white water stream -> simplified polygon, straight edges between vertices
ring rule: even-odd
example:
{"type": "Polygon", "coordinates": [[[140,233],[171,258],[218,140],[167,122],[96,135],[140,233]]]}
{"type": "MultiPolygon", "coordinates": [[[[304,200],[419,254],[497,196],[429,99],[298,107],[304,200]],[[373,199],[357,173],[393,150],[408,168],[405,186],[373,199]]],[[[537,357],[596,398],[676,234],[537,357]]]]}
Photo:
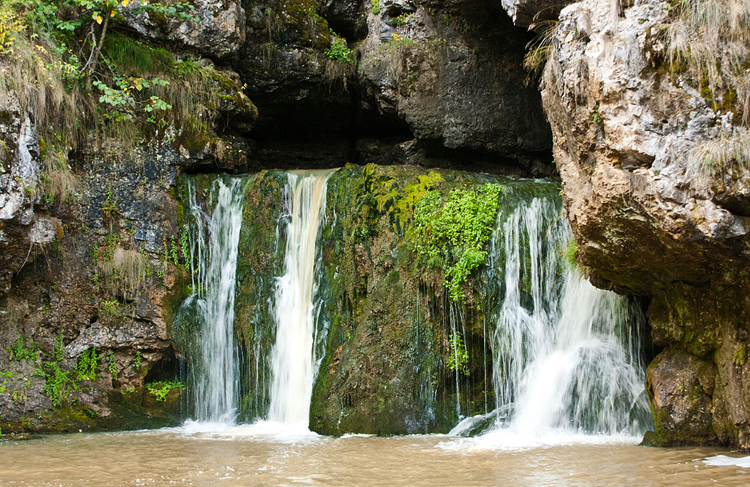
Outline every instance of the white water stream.
{"type": "Polygon", "coordinates": [[[307,429],[309,421],[310,400],[318,361],[314,354],[315,334],[316,329],[313,317],[315,288],[314,273],[318,252],[316,242],[321,222],[325,212],[327,182],[332,171],[307,171],[289,173],[286,193],[292,220],[287,227],[287,242],[285,262],[285,274],[278,279],[275,305],[276,341],[272,353],[272,371],[271,398],[268,420],[307,429]]]}
{"type": "Polygon", "coordinates": [[[196,418],[202,421],[221,423],[231,423],[235,421],[238,392],[237,354],[234,339],[234,305],[238,247],[244,199],[243,183],[240,179],[232,178],[227,186],[222,179],[215,180],[212,195],[213,211],[207,225],[204,221],[207,217],[195,200],[192,189],[191,213],[198,231],[192,243],[191,253],[197,253],[198,268],[193,273],[193,295],[187,299],[197,301],[197,308],[201,325],[199,355],[190,385],[195,398],[196,418]],[[208,245],[204,240],[208,232],[208,245]]]}
{"type": "MultiPolygon", "coordinates": [[[[639,314],[630,310],[626,299],[595,288],[565,260],[564,247],[572,238],[568,224],[560,215],[560,206],[549,199],[534,198],[527,202],[521,201],[510,215],[500,214],[489,259],[495,274],[504,277],[505,298],[497,317],[492,338],[493,356],[493,378],[497,407],[489,416],[494,417],[494,426],[482,441],[497,444],[531,444],[556,442],[555,437],[569,440],[571,435],[585,434],[639,436],[650,426],[649,406],[644,391],[645,371],[639,355],[639,314]]],[[[463,421],[451,432],[462,436],[488,417],[473,417],[463,421]]]]}

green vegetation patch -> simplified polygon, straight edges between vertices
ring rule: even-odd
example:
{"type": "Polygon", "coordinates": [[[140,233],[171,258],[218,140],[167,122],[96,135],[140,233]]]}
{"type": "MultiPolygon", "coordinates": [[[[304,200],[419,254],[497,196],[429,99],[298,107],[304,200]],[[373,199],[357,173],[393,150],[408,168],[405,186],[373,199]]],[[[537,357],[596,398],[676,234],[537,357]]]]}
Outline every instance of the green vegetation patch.
{"type": "Polygon", "coordinates": [[[458,331],[451,334],[449,342],[449,350],[447,364],[449,370],[453,372],[457,371],[467,376],[470,374],[467,364],[469,359],[468,352],[464,344],[462,336],[458,331]]]}
{"type": "Polygon", "coordinates": [[[93,346],[92,348],[88,349],[81,353],[76,363],[75,370],[78,380],[85,380],[92,381],[98,379],[99,363],[99,356],[93,346]]]}
{"type": "Polygon", "coordinates": [[[16,341],[11,346],[7,347],[9,354],[9,361],[33,361],[37,358],[37,353],[39,349],[37,344],[31,339],[25,339],[19,334],[16,341]]]}
{"type": "Polygon", "coordinates": [[[146,384],[147,391],[154,396],[157,402],[165,402],[168,395],[174,389],[184,389],[184,384],[178,380],[173,380],[169,381],[159,381],[146,384]]]}
{"type": "Polygon", "coordinates": [[[414,218],[414,229],[419,235],[415,240],[415,249],[420,256],[425,259],[428,267],[443,267],[445,274],[445,285],[454,301],[464,302],[466,297],[463,286],[470,273],[485,263],[486,253],[485,247],[492,235],[503,189],[499,184],[489,183],[477,188],[452,190],[446,198],[438,191],[429,191],[416,204],[414,218]]]}
{"type": "Polygon", "coordinates": [[[353,51],[348,47],[346,39],[337,35],[331,30],[331,45],[324,53],[331,59],[351,64],[352,62],[351,58],[353,51]]]}

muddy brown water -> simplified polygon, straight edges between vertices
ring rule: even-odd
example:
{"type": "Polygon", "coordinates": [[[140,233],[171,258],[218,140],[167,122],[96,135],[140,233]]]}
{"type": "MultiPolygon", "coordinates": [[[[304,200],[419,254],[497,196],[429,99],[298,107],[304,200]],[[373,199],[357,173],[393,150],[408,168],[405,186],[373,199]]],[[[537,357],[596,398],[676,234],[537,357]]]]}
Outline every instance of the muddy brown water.
{"type": "Polygon", "coordinates": [[[559,440],[553,445],[522,446],[504,440],[493,442],[444,436],[371,437],[353,436],[334,438],[311,435],[283,437],[238,431],[203,433],[181,429],[138,432],[55,435],[28,440],[0,442],[0,485],[67,486],[134,486],[193,485],[197,486],[330,485],[353,486],[563,486],[750,486],[750,466],[708,466],[704,459],[720,455],[743,457],[727,450],[703,448],[661,449],[636,446],[631,440],[604,439],[600,441],[559,440]]]}

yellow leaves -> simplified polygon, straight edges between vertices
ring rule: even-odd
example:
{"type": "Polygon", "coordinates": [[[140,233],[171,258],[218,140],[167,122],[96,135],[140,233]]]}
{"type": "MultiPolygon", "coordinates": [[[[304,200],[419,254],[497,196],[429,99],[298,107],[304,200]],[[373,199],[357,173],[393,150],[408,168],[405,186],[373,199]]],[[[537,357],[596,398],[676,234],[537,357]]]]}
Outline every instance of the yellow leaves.
{"type": "Polygon", "coordinates": [[[121,2],[122,7],[127,7],[127,6],[130,2],[130,0],[122,0],[122,4],[121,2]]]}
{"type": "Polygon", "coordinates": [[[27,27],[26,26],[13,10],[5,10],[0,8],[0,55],[6,54],[10,54],[15,40],[15,34],[20,32],[27,27]]]}
{"type": "Polygon", "coordinates": [[[96,21],[98,23],[96,24],[101,24],[103,20],[102,16],[97,12],[93,12],[95,13],[92,13],[92,19],[96,21]]]}

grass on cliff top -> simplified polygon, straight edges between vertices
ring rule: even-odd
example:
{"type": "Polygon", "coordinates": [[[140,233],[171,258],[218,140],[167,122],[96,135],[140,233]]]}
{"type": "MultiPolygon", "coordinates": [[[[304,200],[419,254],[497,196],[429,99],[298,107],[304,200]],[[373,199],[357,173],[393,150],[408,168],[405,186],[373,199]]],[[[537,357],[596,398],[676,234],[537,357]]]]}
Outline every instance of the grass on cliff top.
{"type": "Polygon", "coordinates": [[[178,59],[167,50],[130,37],[114,16],[104,37],[100,25],[91,19],[89,2],[58,0],[5,0],[0,7],[0,89],[17,95],[23,109],[33,112],[45,144],[42,150],[56,148],[75,149],[84,139],[87,145],[107,139],[117,139],[120,146],[132,146],[146,137],[165,137],[169,126],[178,130],[189,126],[198,131],[215,119],[222,95],[243,98],[236,83],[204,61],[191,58],[178,59]],[[94,72],[88,72],[92,57],[98,58],[94,72]]]}
{"type": "Polygon", "coordinates": [[[714,110],[733,111],[742,125],[750,124],[750,0],[671,0],[667,5],[675,14],[667,32],[669,61],[674,72],[698,84],[702,95],[714,110]]]}
{"type": "Polygon", "coordinates": [[[702,186],[709,184],[711,179],[718,178],[737,170],[746,170],[750,165],[750,135],[747,128],[750,123],[750,0],[673,0],[667,4],[674,14],[667,32],[669,62],[673,75],[681,77],[701,91],[702,96],[713,110],[734,114],[733,125],[729,132],[725,131],[714,139],[701,144],[692,149],[688,155],[688,170],[693,175],[695,184],[702,186]]]}

